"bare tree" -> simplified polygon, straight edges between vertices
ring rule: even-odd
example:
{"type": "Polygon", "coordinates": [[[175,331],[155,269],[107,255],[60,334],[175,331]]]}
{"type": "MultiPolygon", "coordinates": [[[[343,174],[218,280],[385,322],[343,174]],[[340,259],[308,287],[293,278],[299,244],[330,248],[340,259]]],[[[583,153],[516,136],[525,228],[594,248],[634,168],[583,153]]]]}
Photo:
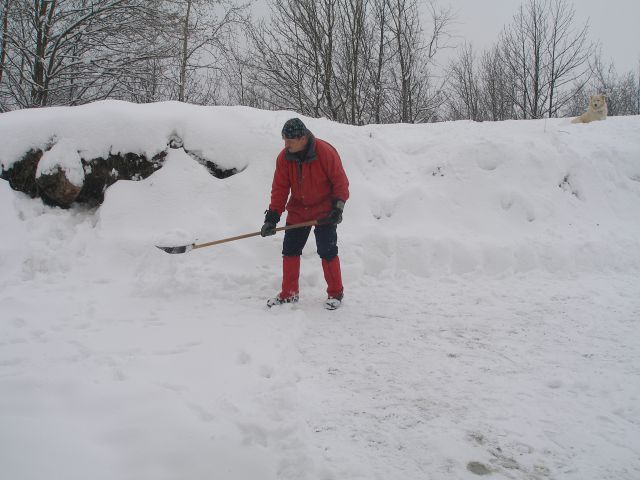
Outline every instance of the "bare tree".
{"type": "Polygon", "coordinates": [[[335,73],[336,51],[340,43],[335,41],[340,32],[337,26],[338,7],[337,0],[274,0],[271,6],[271,22],[262,22],[255,28],[249,30],[252,49],[251,56],[254,60],[252,66],[256,71],[256,81],[267,93],[266,101],[274,108],[293,108],[306,115],[317,116],[323,115],[336,120],[340,119],[339,113],[344,109],[335,98],[335,73]]]}
{"type": "Polygon", "coordinates": [[[586,101],[590,95],[597,94],[605,94],[607,97],[608,111],[609,116],[626,115],[632,115],[636,113],[636,107],[638,94],[635,76],[631,71],[619,77],[612,61],[607,64],[603,61],[600,51],[593,58],[591,65],[591,75],[590,80],[586,87],[581,89],[577,88],[577,90],[585,93],[581,96],[583,101],[586,101]]]}
{"type": "Polygon", "coordinates": [[[430,69],[434,57],[442,46],[442,41],[452,17],[449,9],[438,9],[434,3],[429,2],[432,21],[430,36],[426,39],[421,26],[417,0],[274,0],[271,4],[271,21],[262,23],[250,31],[255,79],[267,102],[274,108],[293,108],[304,114],[329,118],[354,124],[396,121],[416,122],[430,120],[441,101],[440,86],[435,84],[430,69]]]}
{"type": "Polygon", "coordinates": [[[251,48],[248,58],[249,65],[255,72],[255,79],[256,87],[264,91],[264,100],[270,108],[281,109],[294,109],[305,115],[318,115],[319,109],[318,103],[315,99],[319,98],[319,94],[308,73],[309,63],[302,60],[304,56],[296,47],[303,44],[295,24],[292,29],[281,34],[277,33],[263,20],[255,27],[248,30],[251,48]]]}
{"type": "Polygon", "coordinates": [[[371,120],[377,124],[395,120],[391,112],[390,99],[392,95],[392,73],[394,66],[393,60],[394,56],[393,40],[388,19],[391,8],[389,0],[372,0],[370,41],[371,45],[371,57],[369,61],[368,69],[372,92],[370,104],[371,120]]]}
{"type": "Polygon", "coordinates": [[[395,67],[392,71],[395,87],[397,122],[417,122],[428,121],[441,102],[440,88],[433,88],[429,66],[440,49],[448,27],[453,18],[452,9],[439,9],[433,1],[428,2],[430,17],[432,22],[430,36],[426,39],[421,25],[417,0],[389,0],[388,28],[392,39],[395,67]]]}
{"type": "Polygon", "coordinates": [[[544,115],[553,116],[568,100],[563,87],[584,75],[593,47],[587,40],[588,24],[574,32],[573,25],[575,14],[572,6],[567,5],[566,0],[528,0],[525,4],[521,5],[512,22],[503,32],[501,38],[501,57],[507,70],[514,81],[514,88],[511,100],[517,109],[519,118],[540,118],[544,115]]]}
{"type": "Polygon", "coordinates": [[[118,92],[114,92],[113,97],[138,103],[148,103],[160,101],[168,99],[166,94],[169,89],[165,73],[167,67],[166,59],[161,56],[157,56],[145,60],[139,63],[135,69],[123,72],[118,81],[120,88],[118,92]]]}
{"type": "Polygon", "coordinates": [[[504,70],[503,66],[503,62],[500,55],[500,49],[497,45],[483,53],[480,62],[481,103],[484,114],[484,119],[494,121],[500,121],[512,118],[512,104],[510,100],[513,90],[513,82],[510,77],[509,72],[504,70]]]}
{"type": "Polygon", "coordinates": [[[575,15],[574,7],[563,0],[555,0],[550,6],[550,37],[547,42],[548,70],[548,108],[547,112],[549,117],[556,116],[558,112],[567,103],[570,98],[563,87],[571,83],[587,78],[585,74],[589,56],[593,53],[593,45],[588,40],[588,24],[583,25],[577,31],[573,30],[575,15]]]}
{"type": "Polygon", "coordinates": [[[501,40],[502,48],[502,57],[514,83],[514,94],[511,99],[521,113],[521,118],[539,118],[543,109],[544,98],[543,81],[541,68],[543,64],[542,56],[544,51],[543,38],[547,35],[545,21],[544,0],[529,0],[528,5],[521,5],[510,26],[505,29],[501,40]]]}
{"type": "Polygon", "coordinates": [[[420,56],[418,81],[415,86],[415,92],[416,106],[413,121],[418,122],[436,121],[438,117],[437,113],[444,102],[445,98],[443,91],[447,81],[446,77],[438,79],[431,73],[431,67],[435,62],[436,57],[441,50],[453,48],[450,42],[449,28],[455,17],[452,7],[439,7],[435,0],[429,0],[426,5],[430,26],[426,39],[426,52],[420,56]]]}
{"type": "Polygon", "coordinates": [[[229,46],[227,53],[226,67],[224,71],[226,82],[227,93],[226,98],[227,103],[231,105],[241,105],[263,109],[268,109],[270,104],[264,99],[268,96],[260,86],[256,78],[256,72],[253,68],[250,60],[249,53],[236,44],[229,46]]]}
{"type": "Polygon", "coordinates": [[[630,71],[622,75],[617,84],[616,92],[616,109],[613,114],[618,115],[637,115],[640,113],[638,109],[638,98],[640,98],[640,93],[638,90],[638,84],[635,76],[633,72],[630,71]]]}
{"type": "Polygon", "coordinates": [[[465,42],[457,59],[451,62],[449,66],[449,92],[447,104],[450,110],[450,119],[467,119],[477,121],[482,119],[481,106],[481,87],[476,65],[476,58],[471,45],[465,42]]]}
{"type": "Polygon", "coordinates": [[[393,71],[398,114],[397,121],[402,122],[411,122],[413,102],[412,95],[413,91],[411,87],[415,77],[419,59],[419,52],[424,49],[418,9],[416,0],[390,0],[389,29],[393,39],[394,53],[398,69],[393,71]]]}
{"type": "Polygon", "coordinates": [[[340,15],[338,20],[342,42],[336,55],[336,83],[338,87],[335,92],[339,98],[339,103],[345,109],[341,116],[352,124],[363,124],[369,93],[372,87],[369,77],[369,67],[372,50],[369,16],[370,0],[339,0],[340,15]]]}
{"type": "Polygon", "coordinates": [[[0,26],[1,30],[0,49],[0,84],[2,83],[3,73],[5,64],[8,39],[8,25],[9,15],[11,4],[11,0],[3,0],[2,5],[2,11],[0,15],[0,26]]]}
{"type": "Polygon", "coordinates": [[[19,0],[12,2],[7,22],[6,37],[6,61],[4,65],[2,90],[0,100],[4,109],[19,107],[36,107],[57,104],[74,104],[111,96],[119,88],[118,80],[123,71],[129,70],[140,61],[153,55],[152,49],[142,41],[148,22],[146,16],[148,3],[141,0],[61,0],[53,1],[37,0],[30,2],[19,0]]]}
{"type": "Polygon", "coordinates": [[[636,93],[636,106],[634,114],[639,115],[640,115],[640,58],[638,61],[637,80],[636,84],[637,88],[636,93]]]}
{"type": "Polygon", "coordinates": [[[164,74],[169,82],[170,90],[164,94],[168,98],[195,103],[213,103],[218,87],[218,83],[223,73],[227,53],[234,42],[235,29],[246,21],[247,3],[242,4],[229,0],[160,0],[158,9],[158,13],[163,20],[163,31],[170,54],[170,59],[165,66],[164,74]]]}

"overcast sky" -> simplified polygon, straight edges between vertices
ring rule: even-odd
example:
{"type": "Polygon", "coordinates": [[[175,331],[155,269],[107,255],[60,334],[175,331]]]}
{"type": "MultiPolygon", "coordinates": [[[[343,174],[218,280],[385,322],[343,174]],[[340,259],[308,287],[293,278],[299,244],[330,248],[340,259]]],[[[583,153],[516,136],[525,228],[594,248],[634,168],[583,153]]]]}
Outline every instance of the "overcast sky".
{"type": "MultiPolygon", "coordinates": [[[[573,3],[576,14],[576,26],[589,22],[589,35],[591,40],[601,42],[604,61],[613,60],[619,74],[630,70],[637,71],[640,60],[640,0],[575,0],[573,3]]],[[[473,44],[478,51],[491,46],[497,39],[500,32],[505,24],[509,24],[522,1],[518,0],[439,0],[440,6],[451,5],[457,13],[457,21],[455,25],[455,33],[473,44]]]]}

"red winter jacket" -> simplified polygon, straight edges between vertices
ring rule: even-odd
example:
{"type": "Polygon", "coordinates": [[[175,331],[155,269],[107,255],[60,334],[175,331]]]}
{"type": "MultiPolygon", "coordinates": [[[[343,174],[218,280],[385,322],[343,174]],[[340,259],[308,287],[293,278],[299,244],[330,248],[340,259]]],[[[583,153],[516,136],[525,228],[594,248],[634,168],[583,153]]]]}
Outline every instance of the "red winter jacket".
{"type": "Polygon", "coordinates": [[[278,156],[272,185],[270,209],[280,214],[287,210],[287,224],[293,224],[321,218],[327,215],[332,210],[332,201],[338,199],[346,202],[349,197],[349,183],[341,162],[340,156],[332,145],[311,135],[306,152],[300,155],[290,153],[283,149],[278,156]]]}

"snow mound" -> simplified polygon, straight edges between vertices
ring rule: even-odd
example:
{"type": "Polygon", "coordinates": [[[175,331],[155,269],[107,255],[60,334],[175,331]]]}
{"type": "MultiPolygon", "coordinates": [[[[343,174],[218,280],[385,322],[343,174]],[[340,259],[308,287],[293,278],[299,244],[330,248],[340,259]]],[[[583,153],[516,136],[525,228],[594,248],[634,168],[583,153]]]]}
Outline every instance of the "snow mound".
{"type": "MultiPolygon", "coordinates": [[[[471,274],[503,275],[540,269],[547,271],[637,270],[640,266],[639,250],[640,186],[640,117],[613,118],[584,125],[571,125],[568,119],[559,119],[487,123],[459,122],[421,125],[345,126],[322,119],[303,118],[309,128],[319,137],[330,141],[341,153],[352,191],[340,230],[340,247],[349,274],[356,279],[359,275],[387,276],[402,272],[418,276],[471,274]]],[[[280,127],[293,112],[269,112],[237,107],[199,107],[171,102],[146,105],[107,101],[80,107],[13,112],[0,116],[0,158],[5,169],[31,148],[58,137],[60,143],[46,153],[41,170],[66,162],[78,168],[77,151],[90,157],[114,151],[154,155],[166,147],[168,141],[178,135],[188,149],[204,153],[222,166],[248,168],[225,180],[215,179],[181,149],[170,150],[164,167],[143,182],[119,182],[109,189],[91,234],[121,245],[123,253],[147,255],[149,245],[170,241],[178,231],[181,241],[207,241],[257,230],[268,201],[275,156],[281,147],[280,127]]],[[[235,271],[242,264],[247,271],[257,257],[271,260],[280,240],[253,240],[192,254],[213,259],[235,271]]]]}

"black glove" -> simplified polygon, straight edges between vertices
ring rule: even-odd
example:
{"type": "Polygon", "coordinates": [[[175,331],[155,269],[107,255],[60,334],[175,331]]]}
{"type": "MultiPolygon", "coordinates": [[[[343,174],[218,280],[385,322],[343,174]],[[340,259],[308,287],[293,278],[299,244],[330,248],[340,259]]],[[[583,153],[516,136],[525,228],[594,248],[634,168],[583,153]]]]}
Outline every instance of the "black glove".
{"type": "Polygon", "coordinates": [[[333,201],[332,209],[328,215],[318,220],[318,224],[321,225],[329,224],[338,225],[342,220],[342,215],[345,203],[344,201],[337,199],[333,201]]]}
{"type": "Polygon", "coordinates": [[[261,229],[260,233],[262,237],[273,235],[276,233],[276,226],[280,219],[280,215],[276,212],[268,209],[265,213],[265,218],[264,223],[261,229]]]}

